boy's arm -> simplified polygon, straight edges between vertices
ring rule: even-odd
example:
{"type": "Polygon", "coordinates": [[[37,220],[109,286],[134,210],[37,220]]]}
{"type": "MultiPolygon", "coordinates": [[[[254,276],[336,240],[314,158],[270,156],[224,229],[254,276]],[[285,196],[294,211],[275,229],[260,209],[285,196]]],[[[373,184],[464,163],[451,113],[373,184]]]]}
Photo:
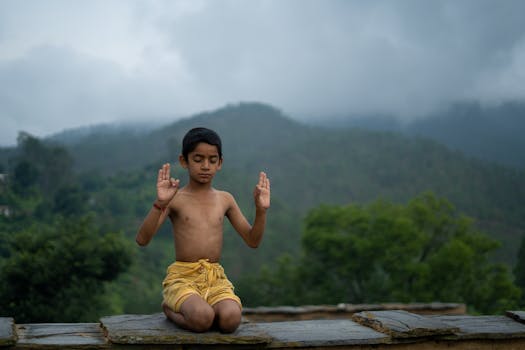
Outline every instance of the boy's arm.
{"type": "Polygon", "coordinates": [[[139,230],[136,236],[136,241],[140,246],[144,246],[148,244],[156,233],[168,215],[170,209],[160,206],[155,200],[154,204],[148,213],[139,229],[139,230]]]}
{"type": "Polygon", "coordinates": [[[259,181],[254,190],[254,198],[256,210],[255,217],[253,225],[250,225],[240,210],[240,209],[232,196],[231,199],[231,204],[226,215],[235,229],[241,236],[248,246],[253,248],[257,248],[261,241],[264,233],[266,222],[266,212],[270,205],[270,181],[264,172],[261,172],[259,176],[259,181]]]}
{"type": "Polygon", "coordinates": [[[165,220],[169,213],[169,204],[177,192],[179,184],[179,179],[176,180],[170,177],[170,164],[164,164],[163,167],[159,169],[157,181],[157,198],[140,227],[136,237],[136,241],[139,245],[144,246],[148,244],[158,230],[161,225],[165,220]]]}

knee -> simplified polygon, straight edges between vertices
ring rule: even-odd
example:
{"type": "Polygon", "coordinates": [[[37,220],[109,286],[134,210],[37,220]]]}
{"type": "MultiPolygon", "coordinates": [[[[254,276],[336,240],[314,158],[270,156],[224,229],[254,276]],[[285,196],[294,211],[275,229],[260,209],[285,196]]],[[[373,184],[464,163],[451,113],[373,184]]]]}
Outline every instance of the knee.
{"type": "Polygon", "coordinates": [[[224,308],[218,315],[218,325],[221,332],[226,333],[231,333],[235,331],[239,326],[241,322],[242,315],[240,309],[237,307],[233,307],[229,308],[224,308]]]}
{"type": "Polygon", "coordinates": [[[196,307],[190,312],[186,315],[188,325],[193,331],[198,332],[204,332],[210,329],[214,321],[215,314],[212,308],[207,305],[196,307]]]}

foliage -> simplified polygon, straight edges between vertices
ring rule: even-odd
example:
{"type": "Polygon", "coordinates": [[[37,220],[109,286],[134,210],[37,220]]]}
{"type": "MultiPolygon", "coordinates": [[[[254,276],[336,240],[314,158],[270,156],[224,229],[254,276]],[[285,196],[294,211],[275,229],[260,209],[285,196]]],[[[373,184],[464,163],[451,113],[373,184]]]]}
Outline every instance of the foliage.
{"type": "Polygon", "coordinates": [[[52,193],[58,188],[68,183],[72,177],[72,168],[73,160],[71,156],[64,147],[53,145],[46,145],[43,142],[27,133],[21,132],[18,137],[18,144],[19,156],[14,159],[16,164],[13,179],[13,186],[15,190],[22,191],[33,185],[38,185],[38,187],[46,196],[52,193]]]}
{"type": "Polygon", "coordinates": [[[103,312],[113,313],[116,297],[108,292],[107,285],[127,269],[132,260],[130,244],[121,233],[102,233],[103,224],[95,225],[96,218],[87,212],[88,193],[81,188],[70,170],[70,157],[65,149],[55,146],[49,146],[26,134],[21,134],[18,154],[11,160],[12,170],[6,182],[2,183],[1,200],[10,208],[10,215],[0,215],[0,300],[0,314],[14,316],[20,322],[44,322],[95,321],[103,312]]]}
{"type": "Polygon", "coordinates": [[[521,305],[525,305],[525,237],[523,237],[521,241],[520,248],[519,247],[517,262],[514,269],[515,281],[516,285],[521,288],[522,294],[521,305]]]}
{"type": "Polygon", "coordinates": [[[44,322],[93,321],[102,310],[111,311],[110,305],[105,305],[104,298],[105,283],[114,279],[127,268],[131,260],[128,243],[124,240],[121,234],[111,233],[99,235],[91,217],[71,219],[58,219],[51,225],[35,224],[10,236],[8,247],[10,253],[0,261],[0,277],[2,281],[0,288],[0,297],[1,301],[0,314],[7,315],[15,315],[18,322],[44,322]]]}
{"type": "Polygon", "coordinates": [[[295,300],[286,300],[295,304],[394,302],[429,302],[433,301],[464,302],[475,312],[494,313],[517,306],[521,291],[513,284],[509,270],[503,265],[490,262],[489,255],[499,244],[474,228],[471,219],[457,213],[449,202],[427,193],[412,199],[406,206],[380,201],[364,206],[354,204],[345,206],[321,206],[309,212],[305,220],[305,227],[302,239],[302,255],[296,261],[284,256],[279,262],[273,274],[265,270],[253,285],[268,294],[249,291],[263,300],[250,300],[256,304],[274,304],[280,295],[293,295],[295,300]]]}

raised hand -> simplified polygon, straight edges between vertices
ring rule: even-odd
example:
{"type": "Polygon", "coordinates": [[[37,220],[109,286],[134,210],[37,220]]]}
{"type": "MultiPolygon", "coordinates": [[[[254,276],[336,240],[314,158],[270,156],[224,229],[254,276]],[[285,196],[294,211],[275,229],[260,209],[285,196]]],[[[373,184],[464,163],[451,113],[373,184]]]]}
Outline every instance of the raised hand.
{"type": "Polygon", "coordinates": [[[173,198],[177,192],[179,187],[179,180],[170,177],[170,164],[166,163],[160,168],[158,172],[157,187],[157,201],[160,206],[166,207],[173,198]]]}
{"type": "Polygon", "coordinates": [[[267,176],[265,172],[260,172],[259,177],[259,181],[254,190],[254,197],[256,208],[264,209],[268,209],[270,206],[270,181],[267,176]]]}

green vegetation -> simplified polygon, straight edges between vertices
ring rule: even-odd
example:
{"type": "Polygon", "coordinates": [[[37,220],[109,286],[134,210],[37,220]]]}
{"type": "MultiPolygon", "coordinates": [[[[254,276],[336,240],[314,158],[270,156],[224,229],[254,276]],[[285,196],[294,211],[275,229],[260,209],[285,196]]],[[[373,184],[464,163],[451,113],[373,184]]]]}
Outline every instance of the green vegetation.
{"type": "Polygon", "coordinates": [[[71,158],[65,149],[57,146],[49,147],[27,134],[21,134],[19,140],[18,155],[13,161],[13,169],[6,183],[2,182],[0,200],[10,208],[9,214],[0,216],[0,298],[0,315],[16,316],[18,322],[58,322],[95,320],[102,314],[122,311],[114,301],[114,295],[109,292],[109,283],[127,269],[133,258],[129,240],[125,239],[122,233],[105,231],[102,225],[98,225],[96,216],[87,211],[88,195],[76,182],[71,169],[71,158]]]}
{"type": "MultiPolygon", "coordinates": [[[[249,249],[226,223],[222,263],[246,305],[357,302],[420,301],[467,302],[474,312],[496,312],[516,304],[520,290],[525,288],[523,275],[525,254],[518,252],[525,230],[525,172],[472,159],[434,142],[390,133],[347,129],[331,130],[299,124],[287,118],[274,108],[259,104],[241,104],[202,114],[155,130],[131,133],[87,134],[63,144],[21,133],[17,148],[0,151],[0,168],[8,174],[6,182],[0,182],[0,204],[9,206],[10,216],[0,215],[0,280],[10,280],[0,287],[0,314],[32,321],[93,321],[104,313],[159,313],[161,284],[166,268],[174,259],[173,239],[167,222],[147,248],[139,248],[134,242],[136,230],[154,200],[157,168],[164,162],[177,159],[183,134],[191,127],[204,125],[216,130],[223,138],[224,165],[214,185],[232,193],[249,219],[253,214],[252,190],[260,170],[266,171],[272,180],[272,205],[264,240],[257,250],[249,249]],[[325,281],[316,272],[330,269],[325,281]],[[516,274],[516,285],[509,270],[516,274]],[[51,310],[40,309],[47,304],[51,310]]],[[[175,176],[186,182],[186,174],[176,165],[175,176]]]]}
{"type": "Polygon", "coordinates": [[[470,219],[457,214],[449,202],[428,193],[411,200],[406,206],[380,201],[367,205],[321,206],[311,211],[306,218],[300,258],[294,259],[284,255],[273,269],[268,269],[244,286],[245,298],[255,304],[272,305],[284,302],[292,305],[309,304],[337,303],[344,301],[351,303],[398,302],[431,302],[436,300],[462,302],[469,306],[471,312],[496,313],[517,307],[521,292],[513,283],[511,274],[505,265],[490,262],[488,254],[498,247],[498,242],[489,238],[474,228],[470,219]]]}

